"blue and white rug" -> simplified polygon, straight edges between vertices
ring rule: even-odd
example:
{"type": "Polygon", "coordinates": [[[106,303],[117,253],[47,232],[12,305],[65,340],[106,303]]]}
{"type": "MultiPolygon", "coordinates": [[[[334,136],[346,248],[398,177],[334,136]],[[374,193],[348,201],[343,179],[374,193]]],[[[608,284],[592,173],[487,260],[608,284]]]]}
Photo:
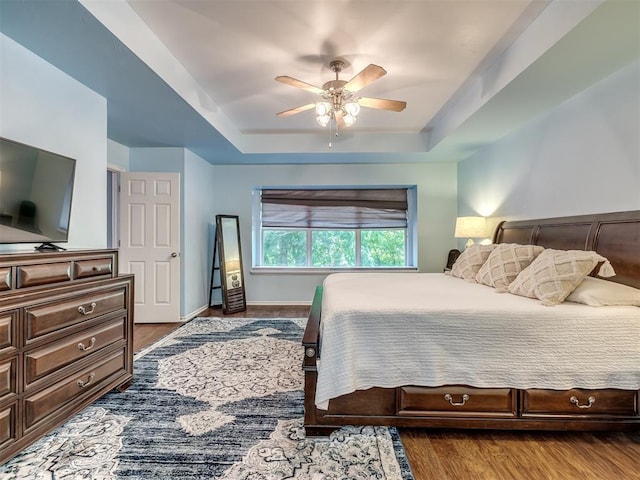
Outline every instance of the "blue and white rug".
{"type": "Polygon", "coordinates": [[[383,427],[345,427],[333,433],[329,439],[305,438],[302,419],[303,399],[302,347],[300,340],[307,319],[197,318],[135,356],[133,385],[124,393],[112,392],[0,467],[0,478],[27,480],[203,479],[279,480],[284,479],[368,479],[409,480],[413,478],[396,429],[383,427]]]}

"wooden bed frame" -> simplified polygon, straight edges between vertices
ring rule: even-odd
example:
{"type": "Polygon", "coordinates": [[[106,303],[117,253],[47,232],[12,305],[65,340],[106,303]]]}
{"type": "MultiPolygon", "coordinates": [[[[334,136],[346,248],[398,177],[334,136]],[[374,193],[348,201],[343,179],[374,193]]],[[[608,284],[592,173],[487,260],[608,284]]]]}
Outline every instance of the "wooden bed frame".
{"type": "MultiPolygon", "coordinates": [[[[537,430],[640,430],[640,391],[574,389],[566,391],[534,389],[526,390],[499,388],[474,388],[462,385],[448,385],[436,387],[405,386],[394,388],[370,388],[332,399],[327,411],[315,407],[317,372],[316,366],[321,353],[319,347],[319,334],[322,317],[322,287],[317,287],[303,339],[304,352],[303,367],[305,375],[304,425],[308,436],[327,435],[343,425],[389,425],[408,427],[537,430]],[[466,403],[472,396],[474,401],[466,403]]],[[[493,238],[494,243],[512,243],[541,245],[547,248],[593,250],[609,259],[617,274],[609,280],[640,288],[640,210],[634,211],[544,219],[502,222],[498,225],[493,238]]]]}

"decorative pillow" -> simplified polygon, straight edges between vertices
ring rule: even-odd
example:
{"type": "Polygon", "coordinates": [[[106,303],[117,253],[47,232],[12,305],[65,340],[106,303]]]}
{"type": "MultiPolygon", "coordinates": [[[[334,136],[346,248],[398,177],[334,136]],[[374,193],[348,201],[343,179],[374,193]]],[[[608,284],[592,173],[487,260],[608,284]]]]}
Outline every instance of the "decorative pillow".
{"type": "Polygon", "coordinates": [[[524,269],[508,287],[508,291],[513,294],[540,299],[543,305],[550,306],[562,303],[571,292],[577,287],[599,262],[604,262],[599,271],[599,276],[614,276],[615,272],[606,258],[592,251],[570,250],[565,251],[550,249],[545,249],[528,267],[524,269]]]}
{"type": "Polygon", "coordinates": [[[635,288],[625,285],[587,276],[566,299],[568,301],[585,304],[591,306],[640,306],[640,289],[635,288]]]}
{"type": "Polygon", "coordinates": [[[512,244],[498,244],[489,256],[478,272],[475,278],[477,282],[488,286],[495,287],[498,292],[506,292],[509,285],[518,275],[522,270],[529,266],[534,259],[545,249],[541,246],[512,244]]]}
{"type": "Polygon", "coordinates": [[[464,279],[472,283],[476,283],[475,277],[480,269],[496,246],[495,244],[487,245],[474,244],[465,249],[457,259],[452,267],[451,274],[452,276],[464,279]]]}

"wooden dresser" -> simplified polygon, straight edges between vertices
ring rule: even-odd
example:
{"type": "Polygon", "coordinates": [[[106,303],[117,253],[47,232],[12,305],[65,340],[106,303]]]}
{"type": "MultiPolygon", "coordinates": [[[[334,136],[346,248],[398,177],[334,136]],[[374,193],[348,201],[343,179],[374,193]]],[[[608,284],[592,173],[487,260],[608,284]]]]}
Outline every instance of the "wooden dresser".
{"type": "Polygon", "coordinates": [[[124,391],[131,384],[133,376],[133,275],[118,275],[118,250],[83,250],[61,252],[0,254],[0,464],[114,388],[124,391]]]}

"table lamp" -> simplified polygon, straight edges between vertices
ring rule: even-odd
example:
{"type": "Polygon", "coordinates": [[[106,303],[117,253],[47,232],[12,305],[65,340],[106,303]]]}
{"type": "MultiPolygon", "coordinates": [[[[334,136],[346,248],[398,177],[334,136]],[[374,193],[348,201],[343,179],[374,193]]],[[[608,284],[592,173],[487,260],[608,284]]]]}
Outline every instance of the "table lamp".
{"type": "Polygon", "coordinates": [[[486,235],[486,221],[485,217],[475,216],[467,216],[463,217],[457,217],[454,236],[456,238],[469,238],[464,248],[467,248],[475,243],[472,238],[484,238],[486,235]]]}

